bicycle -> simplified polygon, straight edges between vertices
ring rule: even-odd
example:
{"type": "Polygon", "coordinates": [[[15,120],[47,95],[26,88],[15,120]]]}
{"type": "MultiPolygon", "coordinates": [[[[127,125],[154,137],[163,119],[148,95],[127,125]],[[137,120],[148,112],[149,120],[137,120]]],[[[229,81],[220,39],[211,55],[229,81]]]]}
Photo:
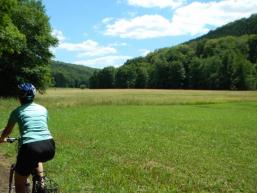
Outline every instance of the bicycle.
{"type": "MultiPolygon", "coordinates": [[[[46,176],[41,177],[39,176],[34,172],[31,173],[32,179],[32,190],[31,188],[29,180],[27,181],[26,186],[26,193],[58,193],[58,186],[53,180],[46,176]]],[[[10,168],[9,179],[8,189],[8,193],[15,193],[14,177],[15,165],[16,164],[12,164],[10,168]]],[[[4,140],[9,143],[13,143],[19,140],[18,138],[11,138],[9,137],[4,140]]]]}

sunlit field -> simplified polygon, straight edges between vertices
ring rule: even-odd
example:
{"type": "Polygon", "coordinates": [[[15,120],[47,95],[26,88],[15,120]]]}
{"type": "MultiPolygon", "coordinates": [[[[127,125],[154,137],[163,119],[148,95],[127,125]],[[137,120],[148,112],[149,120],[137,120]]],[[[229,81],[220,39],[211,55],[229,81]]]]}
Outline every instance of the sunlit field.
{"type": "Polygon", "coordinates": [[[55,106],[69,106],[92,105],[163,105],[186,104],[207,104],[216,103],[248,101],[257,101],[257,92],[253,91],[248,91],[244,92],[238,91],[230,92],[232,91],[203,91],[187,90],[189,91],[181,90],[152,90],[148,89],[144,90],[138,89],[123,89],[125,90],[117,89],[105,89],[93,90],[85,89],[87,90],[77,89],[52,89],[47,91],[46,95],[42,95],[37,98],[39,102],[44,103],[44,105],[55,106]]]}
{"type": "MultiPolygon", "coordinates": [[[[253,91],[246,92],[236,91],[196,91],[174,90],[106,90],[50,89],[43,95],[37,96],[36,101],[49,109],[49,126],[56,140],[57,146],[57,153],[55,159],[46,165],[47,172],[59,183],[61,193],[79,193],[94,192],[130,193],[198,192],[245,192],[254,193],[257,189],[257,140],[257,92],[253,91]]],[[[19,102],[13,99],[0,99],[1,110],[0,119],[3,128],[10,112],[19,102]]],[[[1,145],[0,152],[12,160],[15,154],[13,145],[1,145]]]]}

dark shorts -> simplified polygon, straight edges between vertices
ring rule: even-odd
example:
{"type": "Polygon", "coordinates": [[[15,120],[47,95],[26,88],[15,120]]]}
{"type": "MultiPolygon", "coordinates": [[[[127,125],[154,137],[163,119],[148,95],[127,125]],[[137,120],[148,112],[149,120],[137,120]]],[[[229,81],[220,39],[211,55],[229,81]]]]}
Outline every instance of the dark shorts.
{"type": "Polygon", "coordinates": [[[41,162],[45,162],[50,160],[54,157],[55,153],[55,143],[53,139],[48,139],[50,140],[47,140],[35,142],[24,144],[20,147],[17,158],[16,166],[15,167],[15,171],[19,174],[23,176],[27,176],[30,175],[33,170],[38,167],[38,163],[41,162]]]}

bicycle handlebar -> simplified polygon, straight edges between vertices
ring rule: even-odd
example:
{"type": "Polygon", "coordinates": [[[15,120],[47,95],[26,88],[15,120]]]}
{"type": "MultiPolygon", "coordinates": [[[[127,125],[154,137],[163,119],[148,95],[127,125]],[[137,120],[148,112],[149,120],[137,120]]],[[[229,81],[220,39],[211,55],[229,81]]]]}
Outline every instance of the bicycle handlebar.
{"type": "MultiPolygon", "coordinates": [[[[20,139],[18,138],[10,137],[6,137],[4,140],[4,142],[11,143],[15,142],[16,141],[20,139]]],[[[1,130],[0,131],[0,136],[4,130],[5,129],[1,130]]]]}
{"type": "Polygon", "coordinates": [[[18,140],[18,138],[13,138],[9,137],[5,139],[5,142],[12,143],[18,140]]]}

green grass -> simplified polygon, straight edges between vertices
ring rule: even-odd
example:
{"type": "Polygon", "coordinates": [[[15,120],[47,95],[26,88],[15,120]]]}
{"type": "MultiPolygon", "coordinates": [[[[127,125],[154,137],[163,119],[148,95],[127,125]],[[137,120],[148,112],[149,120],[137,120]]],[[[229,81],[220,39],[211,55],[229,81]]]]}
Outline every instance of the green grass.
{"type": "Polygon", "coordinates": [[[244,92],[236,91],[231,92],[227,91],[203,91],[187,90],[189,91],[181,90],[153,90],[147,89],[143,90],[137,89],[122,89],[124,90],[116,89],[103,90],[99,89],[97,90],[65,89],[52,89],[47,92],[46,95],[40,96],[36,99],[40,102],[50,107],[68,107],[86,105],[153,105],[162,105],[185,104],[193,104],[220,103],[229,102],[252,101],[257,101],[257,92],[253,91],[248,91],[244,92]]]}
{"type": "MultiPolygon", "coordinates": [[[[47,164],[47,169],[60,185],[62,193],[109,192],[118,193],[155,192],[153,193],[176,192],[257,192],[257,182],[257,140],[257,92],[199,91],[127,90],[49,90],[47,95],[37,97],[37,102],[47,106],[50,115],[49,124],[57,143],[57,153],[55,159],[47,164]]],[[[17,103],[13,100],[0,100],[0,104],[3,109],[0,118],[1,124],[6,120],[10,111],[17,103]]],[[[4,151],[6,155],[13,156],[12,146],[8,145],[6,147],[1,146],[0,152],[4,151]]]]}

